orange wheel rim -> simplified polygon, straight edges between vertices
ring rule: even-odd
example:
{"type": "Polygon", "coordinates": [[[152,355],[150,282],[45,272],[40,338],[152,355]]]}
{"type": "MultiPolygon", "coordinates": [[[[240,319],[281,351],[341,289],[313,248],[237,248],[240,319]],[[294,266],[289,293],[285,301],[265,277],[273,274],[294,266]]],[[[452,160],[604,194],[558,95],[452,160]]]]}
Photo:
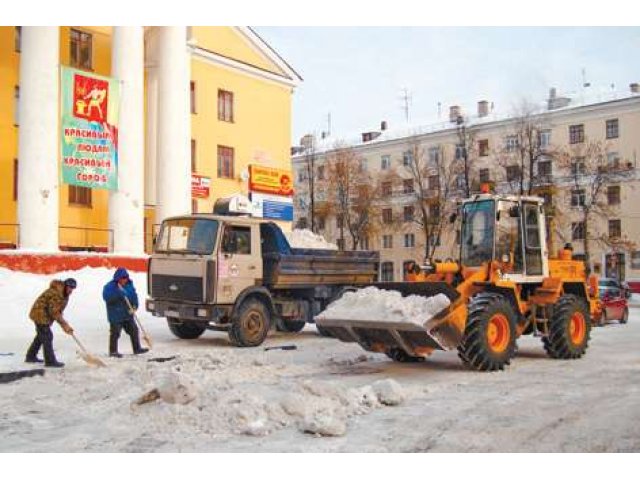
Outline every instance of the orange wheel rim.
{"type": "Polygon", "coordinates": [[[569,323],[569,333],[571,340],[573,344],[578,345],[583,342],[586,332],[586,323],[583,314],[579,312],[575,312],[572,316],[569,323]]]}
{"type": "Polygon", "coordinates": [[[489,320],[487,328],[487,338],[489,347],[493,352],[500,353],[504,352],[507,348],[510,338],[510,325],[506,316],[502,314],[495,314],[489,320]]]}

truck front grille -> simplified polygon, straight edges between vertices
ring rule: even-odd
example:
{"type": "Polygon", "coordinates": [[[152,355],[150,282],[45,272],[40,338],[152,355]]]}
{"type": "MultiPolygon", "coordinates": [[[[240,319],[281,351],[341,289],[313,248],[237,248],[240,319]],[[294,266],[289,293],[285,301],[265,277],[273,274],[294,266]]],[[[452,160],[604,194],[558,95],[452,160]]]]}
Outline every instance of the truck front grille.
{"type": "Polygon", "coordinates": [[[203,302],[203,279],[200,277],[187,277],[171,275],[152,274],[151,289],[151,297],[159,299],[167,299],[199,302],[203,302]]]}

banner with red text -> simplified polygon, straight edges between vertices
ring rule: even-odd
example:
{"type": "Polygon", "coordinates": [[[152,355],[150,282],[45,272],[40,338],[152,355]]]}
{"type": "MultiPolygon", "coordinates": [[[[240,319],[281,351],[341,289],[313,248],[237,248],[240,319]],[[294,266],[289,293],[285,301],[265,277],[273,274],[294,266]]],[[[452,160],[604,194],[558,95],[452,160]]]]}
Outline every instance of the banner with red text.
{"type": "Polygon", "coordinates": [[[96,75],[87,72],[66,67],[61,67],[61,151],[62,181],[67,184],[93,188],[117,190],[118,147],[118,125],[119,85],[115,79],[96,75]]]}

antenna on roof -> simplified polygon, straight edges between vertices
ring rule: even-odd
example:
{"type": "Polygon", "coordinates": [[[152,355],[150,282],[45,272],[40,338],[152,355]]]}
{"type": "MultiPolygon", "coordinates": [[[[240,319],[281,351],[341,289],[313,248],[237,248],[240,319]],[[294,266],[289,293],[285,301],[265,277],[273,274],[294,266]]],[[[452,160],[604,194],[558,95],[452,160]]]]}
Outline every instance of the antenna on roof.
{"type": "Polygon", "coordinates": [[[400,97],[403,103],[402,107],[401,107],[404,112],[405,116],[405,120],[408,124],[409,122],[409,113],[412,97],[412,96],[410,92],[407,88],[403,88],[402,91],[401,97],[400,97]]]}
{"type": "Polygon", "coordinates": [[[586,69],[584,68],[582,68],[582,72],[583,88],[585,88],[590,87],[590,83],[586,81],[586,69]]]}

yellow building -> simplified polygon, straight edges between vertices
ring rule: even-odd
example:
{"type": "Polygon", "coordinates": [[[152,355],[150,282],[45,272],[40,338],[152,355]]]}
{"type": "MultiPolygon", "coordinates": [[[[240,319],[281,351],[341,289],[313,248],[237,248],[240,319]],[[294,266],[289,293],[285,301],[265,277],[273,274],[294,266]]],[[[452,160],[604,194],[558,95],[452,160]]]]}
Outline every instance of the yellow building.
{"type": "MultiPolygon", "coordinates": [[[[172,163],[191,163],[191,172],[210,181],[209,195],[186,200],[196,212],[210,212],[216,198],[248,192],[248,165],[255,164],[290,170],[291,96],[301,77],[249,27],[61,27],[54,32],[43,32],[47,27],[0,27],[0,245],[30,247],[23,217],[37,222],[37,202],[18,192],[27,179],[18,179],[19,175],[46,175],[35,162],[27,168],[20,164],[19,134],[21,127],[18,112],[30,111],[22,102],[26,101],[20,75],[29,65],[20,66],[27,52],[32,63],[37,61],[38,51],[46,42],[44,34],[53,34],[59,42],[58,65],[68,66],[105,76],[116,76],[125,89],[129,87],[128,70],[140,71],[144,82],[144,99],[139,99],[143,113],[136,123],[142,125],[143,139],[135,139],[141,146],[130,160],[119,152],[122,171],[129,161],[139,163],[143,179],[137,179],[144,188],[144,247],[149,250],[154,227],[164,215],[182,211],[174,203],[184,205],[191,180],[186,171],[164,166],[170,157],[172,163]],[[131,45],[131,38],[139,39],[144,61],[131,60],[128,48],[116,49],[116,34],[125,29],[126,46],[131,45]],[[184,91],[163,78],[176,73],[176,60],[180,66],[184,55],[184,70],[177,74],[187,74],[184,91]],[[184,98],[191,113],[182,130],[170,103],[179,107],[184,98]],[[114,57],[126,68],[119,78],[115,73],[114,57]],[[186,132],[177,141],[167,137],[168,132],[186,132]],[[21,201],[33,202],[31,210],[18,208],[21,201]],[[30,34],[28,46],[24,44],[26,33],[30,34]],[[158,205],[165,203],[161,214],[158,205]]],[[[92,248],[109,251],[118,250],[118,228],[125,229],[109,216],[110,191],[70,186],[60,180],[51,188],[58,191],[56,243],[61,250],[92,248]]],[[[131,101],[131,93],[121,94],[121,138],[125,142],[123,119],[129,113],[124,102],[131,101]]],[[[138,223],[137,217],[120,212],[118,218],[138,223]]],[[[142,251],[142,246],[135,246],[130,252],[142,251]]],[[[32,99],[32,110],[38,108],[32,99]]]]}

